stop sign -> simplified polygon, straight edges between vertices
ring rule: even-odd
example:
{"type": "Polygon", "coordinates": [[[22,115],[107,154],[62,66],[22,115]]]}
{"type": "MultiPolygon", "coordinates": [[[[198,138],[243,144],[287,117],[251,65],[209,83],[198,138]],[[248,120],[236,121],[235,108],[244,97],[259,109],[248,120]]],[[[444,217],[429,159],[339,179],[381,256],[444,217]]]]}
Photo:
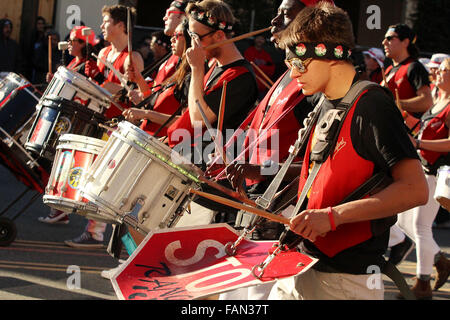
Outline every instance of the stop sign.
{"type": "Polygon", "coordinates": [[[235,256],[228,256],[225,252],[225,244],[236,241],[239,234],[227,224],[214,224],[205,226],[167,229],[159,230],[149,233],[139,246],[121,267],[112,280],[113,286],[119,299],[131,300],[136,299],[144,300],[151,299],[164,300],[179,299],[194,299],[227,291],[274,281],[278,279],[289,277],[302,273],[311,267],[317,260],[295,251],[283,252],[276,256],[268,266],[259,280],[252,273],[252,268],[264,261],[273,249],[274,241],[255,241],[243,240],[237,248],[235,256]]]}

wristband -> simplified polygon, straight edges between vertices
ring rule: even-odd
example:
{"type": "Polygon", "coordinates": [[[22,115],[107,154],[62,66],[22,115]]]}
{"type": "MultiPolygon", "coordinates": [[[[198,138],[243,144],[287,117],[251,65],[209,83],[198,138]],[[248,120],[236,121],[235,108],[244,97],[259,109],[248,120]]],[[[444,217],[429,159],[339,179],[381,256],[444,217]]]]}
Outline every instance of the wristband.
{"type": "Polygon", "coordinates": [[[331,228],[331,231],[335,231],[336,229],[336,227],[334,219],[332,207],[330,207],[332,206],[328,207],[328,215],[331,228]]]}

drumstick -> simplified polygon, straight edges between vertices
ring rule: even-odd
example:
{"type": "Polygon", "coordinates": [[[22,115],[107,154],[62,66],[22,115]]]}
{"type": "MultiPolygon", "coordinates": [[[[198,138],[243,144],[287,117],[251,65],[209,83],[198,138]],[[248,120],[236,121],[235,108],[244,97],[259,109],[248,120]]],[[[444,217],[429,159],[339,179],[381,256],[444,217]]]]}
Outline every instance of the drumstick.
{"type": "Polygon", "coordinates": [[[205,50],[210,50],[221,46],[227,44],[231,43],[250,37],[267,31],[271,29],[271,27],[268,27],[263,29],[251,32],[238,36],[234,38],[228,39],[218,43],[213,44],[205,48],[205,50]]]}
{"type": "Polygon", "coordinates": [[[92,31],[92,29],[88,27],[87,27],[82,30],[82,35],[86,37],[86,64],[89,59],[90,54],[89,51],[89,37],[92,31]]]}
{"type": "Polygon", "coordinates": [[[249,212],[265,218],[269,220],[277,222],[282,224],[289,225],[291,220],[280,215],[276,215],[260,209],[243,204],[215,195],[196,190],[190,188],[189,192],[208,199],[231,207],[249,212]]]}
{"type": "MultiPolygon", "coordinates": [[[[222,137],[223,120],[225,108],[226,91],[227,87],[227,81],[224,81],[223,84],[222,94],[221,97],[219,113],[218,118],[217,137],[222,137]]],[[[226,160],[226,154],[225,149],[223,153],[224,161],[224,162],[228,162],[226,160]]],[[[219,144],[223,143],[223,139],[221,139],[221,143],[219,144]]]]}
{"type": "Polygon", "coordinates": [[[132,59],[132,35],[131,16],[131,9],[129,6],[127,9],[127,23],[128,49],[129,63],[132,67],[133,66],[132,59]]]}
{"type": "Polygon", "coordinates": [[[385,72],[384,67],[381,67],[382,77],[383,77],[383,81],[381,85],[385,87],[387,87],[387,82],[385,72]]]}
{"type": "Polygon", "coordinates": [[[255,78],[263,84],[267,89],[271,89],[271,86],[262,78],[255,74],[255,78]]]}
{"type": "Polygon", "coordinates": [[[252,61],[250,62],[253,67],[259,72],[270,85],[273,86],[274,82],[265,74],[263,70],[262,70],[252,61]]]}
{"type": "Polygon", "coordinates": [[[52,50],[51,35],[49,35],[48,38],[48,66],[49,72],[51,75],[52,71],[52,50]]]}

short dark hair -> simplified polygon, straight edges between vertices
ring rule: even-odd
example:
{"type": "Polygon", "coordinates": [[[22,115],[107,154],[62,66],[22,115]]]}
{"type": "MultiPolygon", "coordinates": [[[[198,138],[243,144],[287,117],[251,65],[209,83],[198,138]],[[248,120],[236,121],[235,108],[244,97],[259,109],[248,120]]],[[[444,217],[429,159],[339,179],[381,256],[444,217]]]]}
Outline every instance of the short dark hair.
{"type": "MultiPolygon", "coordinates": [[[[127,33],[126,26],[127,26],[128,8],[127,6],[119,5],[107,6],[105,5],[102,9],[102,15],[109,14],[113,20],[115,25],[116,24],[120,22],[123,22],[125,27],[125,33],[127,33]]],[[[131,7],[131,23],[132,27],[134,27],[136,18],[136,9],[133,7],[131,7]]]]}
{"type": "Polygon", "coordinates": [[[419,50],[416,45],[416,34],[408,25],[399,23],[399,24],[392,25],[387,29],[393,29],[395,33],[397,33],[399,39],[402,41],[406,39],[409,39],[409,44],[407,48],[407,50],[409,54],[412,58],[418,58],[419,54],[419,50]]]}
{"type": "Polygon", "coordinates": [[[282,33],[280,39],[279,44],[282,49],[289,47],[301,42],[326,42],[342,44],[351,49],[355,47],[355,43],[352,24],[347,12],[327,2],[320,2],[318,5],[305,7],[282,33]]]}

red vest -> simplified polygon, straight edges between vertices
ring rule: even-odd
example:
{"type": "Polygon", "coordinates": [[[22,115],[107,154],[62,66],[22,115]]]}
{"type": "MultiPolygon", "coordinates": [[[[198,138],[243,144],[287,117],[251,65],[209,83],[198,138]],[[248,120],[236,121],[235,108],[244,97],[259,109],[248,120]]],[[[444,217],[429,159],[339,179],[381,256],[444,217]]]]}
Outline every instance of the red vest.
{"type": "MultiPolygon", "coordinates": [[[[167,129],[168,141],[169,146],[172,148],[176,145],[182,142],[179,136],[173,134],[175,131],[181,129],[188,130],[184,132],[191,134],[190,135],[191,141],[193,146],[196,137],[194,137],[194,129],[191,122],[190,117],[189,111],[187,108],[178,119],[167,129]],[[172,136],[174,137],[172,140],[172,136]]],[[[248,69],[242,66],[237,66],[226,69],[215,81],[213,85],[205,89],[205,95],[207,95],[223,86],[223,82],[226,81],[228,82],[249,71],[248,69]]],[[[205,87],[212,73],[215,68],[211,67],[207,73],[204,78],[204,87],[205,87]]],[[[205,131],[203,129],[202,133],[205,131]]]]}
{"type": "MultiPolygon", "coordinates": [[[[366,89],[360,96],[350,110],[345,119],[336,144],[335,150],[322,165],[312,185],[308,202],[308,209],[319,209],[337,205],[373,175],[374,167],[373,163],[364,159],[357,154],[352,144],[350,129],[355,108],[359,100],[367,91],[366,89]]],[[[361,222],[351,223],[338,226],[336,230],[328,232],[324,237],[318,237],[314,243],[317,248],[329,257],[333,257],[338,253],[365,241],[372,237],[371,224],[370,220],[361,222]]],[[[309,173],[309,161],[312,138],[311,134],[308,144],[308,148],[304,158],[299,184],[299,193],[300,195],[309,173]]]]}
{"type": "MultiPolygon", "coordinates": [[[[398,90],[399,99],[409,99],[417,96],[416,91],[412,86],[409,81],[407,76],[407,72],[409,67],[411,63],[416,60],[409,58],[403,62],[397,71],[394,75],[390,75],[393,65],[391,65],[387,68],[385,72],[388,86],[395,98],[395,90],[398,90]]],[[[407,112],[405,120],[406,124],[410,128],[414,127],[420,120],[414,117],[407,112]]]]}
{"type": "Polygon", "coordinates": [[[77,60],[75,57],[67,66],[68,69],[74,70],[80,65],[84,62],[85,62],[85,59],[84,58],[77,62],[77,60]]]}
{"type": "MultiPolygon", "coordinates": [[[[176,86],[174,85],[169,88],[161,92],[157,98],[152,110],[162,113],[166,114],[171,115],[176,112],[180,105],[180,101],[176,100],[174,93],[176,86]]],[[[152,135],[160,128],[160,124],[153,123],[149,120],[145,119],[141,124],[140,128],[148,133],[152,135]]],[[[159,136],[167,136],[167,126],[160,131],[159,136]]]]}
{"type": "MultiPolygon", "coordinates": [[[[421,134],[420,139],[428,140],[448,139],[449,130],[445,124],[446,118],[448,117],[450,110],[450,104],[448,104],[438,115],[430,120],[426,125],[421,134]]],[[[445,152],[438,152],[426,150],[419,150],[420,154],[428,163],[432,165],[439,157],[448,154],[445,152]]]]}
{"type": "MultiPolygon", "coordinates": [[[[116,59],[113,64],[113,67],[121,73],[125,74],[124,64],[126,59],[128,55],[128,48],[125,48],[116,59]]],[[[114,73],[115,72],[111,71],[106,75],[105,73],[106,67],[101,61],[99,67],[100,72],[105,75],[106,79],[103,83],[110,82],[120,84],[120,81],[114,73]]],[[[116,117],[122,114],[122,111],[121,111],[113,105],[111,104],[109,108],[105,111],[104,116],[109,119],[116,117]]],[[[108,55],[112,49],[112,46],[108,46],[105,50],[100,58],[106,61],[108,55]]],[[[119,104],[124,108],[128,108],[129,106],[123,103],[119,104]]]]}
{"type": "MultiPolygon", "coordinates": [[[[168,60],[161,65],[155,78],[152,84],[153,86],[157,86],[161,84],[175,73],[178,63],[178,62],[180,58],[177,56],[174,55],[170,56],[168,60]]],[[[156,87],[155,89],[160,89],[156,87]]]]}
{"type": "MultiPolygon", "coordinates": [[[[248,161],[253,164],[261,164],[266,160],[271,159],[278,162],[283,160],[287,157],[290,146],[294,143],[298,136],[298,132],[302,127],[291,110],[264,135],[254,147],[250,148],[251,154],[248,161]],[[272,146],[272,139],[277,133],[279,146],[272,146]]],[[[258,106],[254,117],[249,128],[250,130],[245,139],[244,144],[245,149],[256,139],[259,134],[272,125],[283,112],[299,103],[304,97],[303,93],[299,93],[300,89],[296,81],[291,80],[287,86],[281,91],[272,103],[266,113],[265,112],[270,100],[276,89],[285,76],[289,76],[287,72],[281,76],[258,106]]],[[[247,179],[247,185],[252,185],[259,181],[247,179]]]]}

